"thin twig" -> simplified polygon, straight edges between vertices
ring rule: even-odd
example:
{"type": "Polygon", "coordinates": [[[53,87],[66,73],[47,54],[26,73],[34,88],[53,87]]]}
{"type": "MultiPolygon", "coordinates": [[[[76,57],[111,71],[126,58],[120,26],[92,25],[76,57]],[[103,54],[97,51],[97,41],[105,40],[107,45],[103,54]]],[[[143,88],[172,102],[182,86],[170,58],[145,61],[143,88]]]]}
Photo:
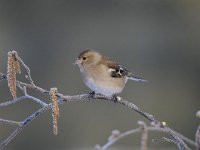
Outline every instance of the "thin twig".
{"type": "MultiPolygon", "coordinates": [[[[177,144],[177,140],[176,142],[175,140],[164,137],[160,138],[162,139],[153,139],[152,141],[155,143],[163,141],[167,141],[165,142],[171,143],[177,145],[177,148],[181,150],[186,150],[184,149],[186,148],[182,147],[183,146],[178,143],[177,144]]],[[[192,149],[188,148],[186,149],[190,150],[192,149]]]]}
{"type": "Polygon", "coordinates": [[[4,74],[0,72],[0,81],[8,79],[7,78],[5,74],[4,76],[4,74]]]}
{"type": "Polygon", "coordinates": [[[165,141],[169,143],[175,144],[177,143],[173,140],[165,137],[163,137],[159,139],[155,139],[151,140],[155,143],[156,143],[160,142],[165,141]]]}
{"type": "Polygon", "coordinates": [[[200,150],[200,125],[199,125],[196,132],[195,136],[195,140],[197,145],[196,150],[200,150]]]}
{"type": "Polygon", "coordinates": [[[0,143],[0,150],[4,148],[7,144],[11,142],[14,137],[23,129],[23,126],[20,126],[18,127],[11,133],[9,137],[4,140],[4,141],[0,143]]]}
{"type": "Polygon", "coordinates": [[[111,140],[106,143],[101,147],[100,146],[100,150],[106,150],[107,149],[112,145],[121,139],[128,136],[132,134],[135,134],[141,132],[141,128],[135,128],[137,129],[132,129],[128,131],[122,133],[112,140],[111,140]]]}
{"type": "Polygon", "coordinates": [[[192,140],[186,137],[180,133],[177,132],[173,130],[174,133],[183,140],[189,144],[193,146],[197,147],[197,144],[192,140]]]}
{"type": "Polygon", "coordinates": [[[141,108],[134,104],[129,102],[129,101],[126,100],[121,98],[120,99],[119,97],[117,102],[133,110],[137,112],[141,115],[143,116],[151,122],[154,122],[155,124],[159,124],[159,126],[162,126],[162,124],[160,124],[160,122],[152,115],[148,113],[143,111],[141,108]]]}
{"type": "Polygon", "coordinates": [[[188,148],[188,147],[184,142],[171,128],[167,127],[166,127],[168,131],[168,133],[174,140],[177,145],[179,150],[188,150],[191,148],[188,148]]]}
{"type": "Polygon", "coordinates": [[[18,56],[17,59],[22,65],[26,70],[27,72],[27,78],[29,81],[31,85],[35,85],[32,79],[30,70],[28,66],[24,63],[22,59],[18,56]]]}
{"type": "Polygon", "coordinates": [[[138,123],[140,126],[142,131],[141,140],[141,150],[147,150],[148,135],[148,132],[146,123],[142,121],[138,121],[138,123]]]}
{"type": "MultiPolygon", "coordinates": [[[[1,119],[0,122],[1,123],[14,125],[18,125],[18,126],[14,132],[6,139],[0,144],[0,150],[4,148],[23,128],[24,127],[37,117],[43,113],[47,110],[52,108],[52,103],[47,104],[42,100],[28,94],[27,93],[26,88],[30,88],[35,90],[41,93],[49,95],[50,93],[49,91],[35,85],[32,79],[29,67],[27,66],[19,56],[18,55],[16,59],[17,59],[25,69],[27,72],[27,78],[30,83],[25,83],[20,81],[16,81],[17,85],[22,91],[25,95],[10,101],[0,104],[0,107],[2,107],[15,104],[16,103],[23,100],[28,99],[32,100],[38,103],[43,107],[34,113],[21,122],[18,122],[10,120],[1,119]]],[[[162,131],[168,133],[173,139],[173,140],[177,145],[179,150],[183,150],[188,149],[187,145],[185,144],[183,140],[184,140],[192,145],[197,147],[196,143],[192,141],[178,133],[174,131],[170,128],[165,126],[152,115],[142,110],[141,108],[134,104],[126,100],[119,97],[118,96],[117,101],[112,97],[105,96],[97,94],[95,94],[93,98],[93,100],[102,100],[114,102],[121,104],[127,107],[143,116],[148,120],[156,125],[155,127],[146,127],[146,130],[151,131],[151,130],[162,131]]],[[[56,93],[56,95],[59,99],[57,104],[62,104],[66,102],[81,101],[87,101],[92,98],[89,98],[89,94],[75,95],[71,96],[67,95],[63,95],[60,93],[56,93]]],[[[105,145],[103,146],[104,150],[105,148],[111,145],[121,138],[130,134],[140,132],[142,128],[138,128],[131,131],[128,131],[121,134],[115,138],[105,145]]],[[[0,73],[0,80],[6,80],[7,78],[6,74],[0,73]]]]}
{"type": "Polygon", "coordinates": [[[25,85],[23,89],[25,96],[27,96],[27,98],[31,99],[37,103],[44,107],[45,106],[47,106],[47,103],[44,102],[37,98],[32,96],[27,93],[26,87],[25,85]]]}
{"type": "Polygon", "coordinates": [[[0,107],[4,107],[7,106],[12,105],[23,100],[27,99],[27,96],[23,96],[16,98],[17,99],[6,101],[8,102],[0,103],[0,107]]]}
{"type": "Polygon", "coordinates": [[[28,95],[27,94],[27,98],[31,99],[42,106],[47,106],[48,104],[35,97],[28,95]]]}
{"type": "MultiPolygon", "coordinates": [[[[68,96],[60,94],[58,94],[61,100],[57,103],[62,104],[65,102],[82,101],[88,101],[89,99],[89,94],[76,95],[72,96],[68,96]]],[[[130,108],[135,111],[136,108],[136,111],[140,110],[139,113],[143,115],[146,118],[151,121],[152,121],[152,117],[152,115],[145,115],[149,113],[146,113],[144,112],[135,105],[123,99],[121,99],[119,103],[119,100],[118,103],[122,104],[130,108]],[[150,118],[148,117],[150,116],[150,118]],[[132,107],[133,106],[135,107],[132,107]]],[[[104,100],[108,101],[109,100],[113,102],[116,100],[111,97],[109,97],[101,95],[96,94],[93,99],[96,100],[104,100]]],[[[38,114],[39,114],[43,113],[45,111],[50,108],[51,105],[50,105],[43,107],[42,110],[37,112],[32,116],[35,116],[35,118],[38,114]],[[36,114],[37,114],[36,116],[35,114],[36,114]]],[[[48,93],[45,91],[48,91],[41,88],[38,89],[37,86],[34,86],[33,88],[43,93],[48,93]]],[[[34,119],[29,119],[32,118],[31,116],[27,118],[25,122],[29,122],[33,120],[34,119]]],[[[195,144],[187,141],[188,138],[185,138],[184,140],[189,143],[193,145],[194,146],[196,146],[196,142],[195,144]]],[[[160,128],[163,132],[163,130],[168,131],[168,130],[164,128],[160,128]]],[[[9,104],[13,104],[15,103],[10,103],[6,102],[9,104]]],[[[4,148],[3,147],[2,148],[0,144],[0,149],[4,148]]],[[[177,134],[175,133],[177,132],[173,133],[171,134],[177,134]]],[[[1,107],[3,105],[1,104],[0,104],[1,107]]],[[[5,103],[2,104],[5,105],[5,103]]],[[[153,120],[157,120],[155,119],[153,119],[153,120]]],[[[29,88],[31,87],[30,85],[29,88]]],[[[1,144],[4,145],[6,144],[1,144]]],[[[13,101],[15,101],[14,99],[13,101]]],[[[4,141],[3,143],[5,143],[4,141]]]]}
{"type": "Polygon", "coordinates": [[[24,127],[32,121],[37,117],[43,113],[47,110],[51,108],[52,105],[50,104],[40,109],[34,113],[30,116],[25,119],[25,120],[21,122],[19,127],[17,127],[17,129],[7,138],[2,142],[1,142],[0,146],[0,150],[2,149],[15,137],[23,128],[24,127]]]}
{"type": "Polygon", "coordinates": [[[15,121],[11,120],[1,119],[0,117],[0,123],[11,125],[15,125],[19,126],[23,123],[15,121]]]}
{"type": "MultiPolygon", "coordinates": [[[[100,146],[100,150],[105,150],[107,149],[115,143],[121,139],[133,134],[140,133],[138,132],[143,132],[143,130],[140,126],[139,128],[129,130],[119,134],[116,138],[114,138],[106,143],[101,147],[100,146]]],[[[147,126],[146,129],[148,131],[154,131],[167,133],[168,131],[168,130],[164,128],[160,128],[156,126],[147,126]]],[[[175,144],[174,142],[173,144],[175,144]]]]}

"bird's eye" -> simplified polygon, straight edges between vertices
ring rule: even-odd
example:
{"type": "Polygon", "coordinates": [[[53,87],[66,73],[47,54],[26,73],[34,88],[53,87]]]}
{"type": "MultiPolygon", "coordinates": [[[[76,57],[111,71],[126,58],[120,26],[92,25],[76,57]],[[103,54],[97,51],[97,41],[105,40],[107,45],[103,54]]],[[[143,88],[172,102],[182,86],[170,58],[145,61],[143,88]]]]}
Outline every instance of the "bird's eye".
{"type": "Polygon", "coordinates": [[[86,57],[83,57],[83,60],[86,60],[86,57]]]}

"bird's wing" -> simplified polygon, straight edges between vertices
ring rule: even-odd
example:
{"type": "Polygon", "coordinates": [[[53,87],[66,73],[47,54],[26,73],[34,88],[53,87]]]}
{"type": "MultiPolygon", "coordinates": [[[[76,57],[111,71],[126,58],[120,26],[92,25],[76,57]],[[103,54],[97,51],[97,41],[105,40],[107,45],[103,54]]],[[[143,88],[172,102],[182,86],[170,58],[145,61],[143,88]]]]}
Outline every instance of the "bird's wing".
{"type": "Polygon", "coordinates": [[[145,82],[148,80],[144,80],[141,78],[134,76],[133,73],[130,72],[126,69],[121,66],[117,63],[113,61],[109,58],[104,56],[103,61],[99,63],[101,63],[107,67],[109,68],[110,72],[110,76],[114,78],[120,78],[125,76],[129,78],[131,80],[145,82]]]}
{"type": "Polygon", "coordinates": [[[110,72],[110,76],[114,78],[120,78],[126,76],[127,76],[131,73],[130,72],[123,68],[117,63],[106,57],[104,57],[102,62],[99,62],[102,64],[107,67],[108,67],[108,68],[110,72]]]}

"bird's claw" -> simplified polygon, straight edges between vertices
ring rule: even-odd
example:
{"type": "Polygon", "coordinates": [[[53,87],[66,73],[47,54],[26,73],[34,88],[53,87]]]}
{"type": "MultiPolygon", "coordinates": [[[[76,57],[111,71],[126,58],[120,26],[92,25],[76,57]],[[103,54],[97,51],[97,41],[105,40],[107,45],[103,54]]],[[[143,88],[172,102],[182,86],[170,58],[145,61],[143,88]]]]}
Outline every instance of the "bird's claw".
{"type": "Polygon", "coordinates": [[[91,91],[93,92],[89,93],[88,97],[89,99],[93,99],[95,95],[95,91],[91,91]]]}
{"type": "Polygon", "coordinates": [[[118,98],[117,95],[114,95],[112,96],[114,103],[118,102],[118,98]]]}

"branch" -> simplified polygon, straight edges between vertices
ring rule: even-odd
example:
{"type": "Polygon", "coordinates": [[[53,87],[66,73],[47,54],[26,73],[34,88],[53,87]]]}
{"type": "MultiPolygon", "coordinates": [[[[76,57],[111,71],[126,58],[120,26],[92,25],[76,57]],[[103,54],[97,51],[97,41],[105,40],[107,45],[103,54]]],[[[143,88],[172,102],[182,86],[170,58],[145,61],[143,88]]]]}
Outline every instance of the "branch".
{"type": "Polygon", "coordinates": [[[20,122],[10,120],[2,119],[0,117],[0,123],[5,124],[12,125],[16,125],[21,126],[22,123],[20,122]]]}
{"type": "Polygon", "coordinates": [[[142,131],[141,140],[141,150],[147,150],[148,135],[148,131],[146,123],[142,121],[138,121],[138,123],[140,126],[142,131]]]}
{"type": "MultiPolygon", "coordinates": [[[[147,142],[147,137],[148,139],[147,135],[144,135],[144,129],[146,133],[147,132],[152,131],[167,133],[169,132],[168,129],[162,128],[159,127],[154,125],[150,126],[148,126],[142,121],[138,121],[138,124],[141,126],[138,128],[129,130],[122,133],[121,134],[118,130],[118,134],[112,134],[117,131],[112,131],[112,132],[108,139],[108,142],[103,145],[104,146],[96,145],[96,149],[101,150],[105,150],[107,149],[118,141],[124,138],[133,134],[139,133],[142,132],[142,138],[145,138],[141,141],[143,142],[141,146],[141,150],[143,150],[145,149],[147,145],[146,146],[147,142]]],[[[176,144],[177,145],[176,141],[174,140],[163,137],[160,139],[154,139],[151,141],[155,142],[166,141],[170,143],[176,144]]],[[[195,145],[194,141],[192,145],[195,146],[195,145]]],[[[185,139],[186,142],[188,142],[187,140],[189,139],[185,139]]],[[[180,147],[179,149],[181,149],[180,147]]]]}
{"type": "MultiPolygon", "coordinates": [[[[66,102],[69,103],[69,102],[78,101],[88,101],[89,99],[89,94],[85,94],[79,95],[69,96],[63,95],[59,93],[58,94],[58,95],[60,98],[58,102],[58,104],[62,104],[66,102]]],[[[22,122],[21,128],[23,128],[25,126],[38,116],[45,112],[47,110],[52,108],[52,104],[50,103],[48,104],[39,110],[34,113],[23,121],[22,122]]],[[[7,142],[12,140],[21,130],[22,129],[15,131],[15,134],[13,134],[10,136],[4,141],[0,144],[0,149],[1,149],[9,143],[7,142]]],[[[163,126],[158,126],[157,125],[156,130],[159,131],[166,132],[166,133],[178,136],[180,136],[180,134],[178,134],[175,132],[173,132],[167,128],[163,126]]],[[[108,101],[108,100],[113,102],[116,100],[111,97],[104,96],[102,95],[95,95],[93,99],[94,100],[103,100],[108,101]]],[[[125,100],[120,100],[120,102],[117,101],[117,102],[126,106],[132,109],[133,110],[135,110],[134,108],[140,108],[135,105],[125,100]],[[135,107],[132,107],[133,106],[135,107]]],[[[196,146],[196,144],[195,142],[191,142],[191,140],[183,136],[181,136],[181,138],[191,145],[196,146]]],[[[138,130],[134,130],[131,132],[125,133],[126,136],[126,134],[128,135],[133,132],[138,132],[142,129],[136,129],[138,130]]],[[[154,130],[155,130],[155,128],[149,127],[148,129],[149,131],[154,130]]],[[[147,113],[146,113],[140,110],[140,113],[145,114],[149,114],[147,113]]],[[[148,119],[151,121],[152,118],[148,119]]],[[[138,111],[138,109],[136,109],[137,113],[138,111]]],[[[41,91],[45,91],[47,90],[43,90],[41,91]]],[[[145,117],[148,118],[148,116],[145,117]]],[[[187,146],[186,149],[188,149],[187,146]]],[[[17,98],[20,99],[22,98],[17,98]]],[[[10,103],[13,104],[15,103],[10,103]]],[[[2,105],[1,103],[0,106],[2,105]]],[[[35,86],[34,88],[36,88],[35,86]]],[[[181,141],[182,143],[182,140],[181,141]]]]}
{"type": "MultiPolygon", "coordinates": [[[[183,147],[177,143],[177,142],[172,139],[166,138],[167,137],[163,137],[160,139],[153,139],[154,144],[155,143],[163,141],[165,141],[169,143],[176,144],[178,149],[182,149],[183,147]]],[[[190,150],[191,150],[191,149],[190,148],[190,150]]]]}
{"type": "Polygon", "coordinates": [[[22,96],[20,97],[19,97],[13,100],[10,100],[4,103],[0,103],[0,107],[3,107],[15,104],[16,103],[26,99],[28,97],[26,96],[22,96]]]}
{"type": "MultiPolygon", "coordinates": [[[[53,108],[53,104],[51,102],[47,104],[42,100],[28,94],[27,92],[27,88],[35,90],[41,93],[50,96],[53,101],[57,100],[54,96],[58,96],[58,102],[55,102],[59,105],[66,103],[77,101],[86,101],[91,100],[91,96],[89,99],[89,94],[75,95],[72,96],[68,95],[64,95],[56,91],[56,95],[54,94],[53,93],[54,97],[53,99],[52,99],[50,91],[35,85],[32,79],[29,67],[25,64],[21,58],[19,57],[15,51],[12,52],[16,54],[14,59],[17,59],[13,61],[17,61],[23,66],[27,73],[28,74],[24,76],[28,79],[29,83],[27,83],[15,80],[9,82],[17,85],[17,87],[25,94],[19,98],[15,98],[12,100],[4,103],[0,103],[0,107],[3,107],[16,104],[17,103],[24,100],[31,100],[39,104],[40,104],[41,108],[28,117],[22,121],[21,122],[3,119],[0,119],[0,123],[5,124],[13,125],[17,126],[16,130],[13,131],[9,137],[0,143],[0,150],[4,148],[23,128],[40,115],[50,109],[52,109],[53,113],[59,110],[58,109],[57,107],[53,108]],[[56,108],[57,110],[54,109],[56,108]]],[[[198,145],[193,141],[176,132],[158,120],[152,115],[142,110],[141,108],[134,104],[120,97],[117,97],[117,100],[112,97],[105,96],[103,95],[95,94],[92,100],[110,101],[113,102],[123,105],[128,108],[138,113],[155,125],[155,127],[145,127],[132,130],[119,135],[117,139],[116,137],[115,139],[110,141],[104,149],[109,146],[111,145],[119,139],[130,134],[142,131],[146,134],[147,134],[146,131],[159,131],[168,133],[171,137],[174,142],[177,146],[179,150],[184,150],[189,149],[185,143],[186,142],[191,145],[197,147],[198,145]]],[[[0,74],[0,81],[6,80],[10,80],[5,74],[1,73],[0,74]]],[[[143,140],[142,146],[144,150],[145,148],[145,144],[147,140],[147,136],[148,135],[144,135],[143,140]]],[[[11,75],[13,76],[17,74],[16,73],[11,75]]],[[[58,114],[56,115],[59,115],[59,111],[58,114]]]]}
{"type": "MultiPolygon", "coordinates": [[[[196,150],[200,150],[200,125],[199,125],[196,132],[195,137],[195,141],[197,145],[196,148],[196,150]]],[[[200,118],[200,110],[199,111],[198,110],[196,114],[197,118],[200,118]]]]}
{"type": "Polygon", "coordinates": [[[199,125],[196,132],[195,136],[195,140],[197,145],[196,150],[200,150],[200,125],[199,125]]]}
{"type": "Polygon", "coordinates": [[[26,70],[27,71],[27,75],[25,76],[29,81],[31,84],[31,85],[35,85],[32,79],[30,69],[29,68],[18,55],[17,58],[17,59],[26,70]]]}
{"type": "Polygon", "coordinates": [[[4,75],[4,74],[0,72],[0,81],[7,79],[6,75],[4,75]]]}

